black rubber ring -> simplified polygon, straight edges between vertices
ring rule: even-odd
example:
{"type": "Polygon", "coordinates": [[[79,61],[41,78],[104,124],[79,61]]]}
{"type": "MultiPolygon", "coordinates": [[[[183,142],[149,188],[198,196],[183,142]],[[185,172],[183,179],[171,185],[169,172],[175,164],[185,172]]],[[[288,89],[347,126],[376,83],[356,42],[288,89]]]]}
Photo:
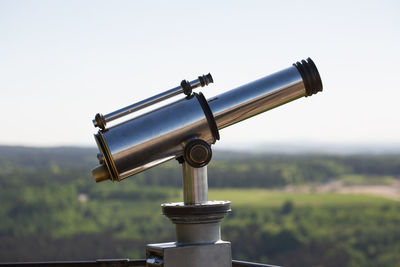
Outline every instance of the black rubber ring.
{"type": "Polygon", "coordinates": [[[227,204],[211,205],[193,205],[177,206],[173,206],[163,205],[162,208],[162,214],[167,215],[165,216],[184,215],[197,215],[218,214],[223,214],[227,213],[231,211],[230,203],[225,203],[227,204]]]}
{"type": "Polygon", "coordinates": [[[215,119],[211,110],[209,106],[207,101],[202,93],[200,92],[199,94],[195,93],[194,94],[198,100],[203,110],[207,120],[209,127],[214,138],[214,144],[218,139],[219,141],[220,137],[217,125],[215,119]]]}
{"type": "Polygon", "coordinates": [[[318,70],[315,65],[311,58],[307,58],[307,62],[306,60],[302,60],[301,62],[297,62],[292,65],[295,66],[299,72],[303,80],[306,91],[306,96],[310,96],[317,93],[318,92],[322,91],[323,88],[321,79],[318,70]]]}
{"type": "Polygon", "coordinates": [[[190,96],[192,92],[192,88],[190,84],[187,80],[182,80],[181,85],[182,88],[185,95],[186,94],[188,96],[190,96]]]}
{"type": "Polygon", "coordinates": [[[311,69],[313,73],[313,77],[315,82],[316,94],[318,91],[322,91],[323,88],[322,81],[319,74],[318,70],[315,64],[312,60],[311,58],[307,58],[307,62],[311,69]]]}
{"type": "Polygon", "coordinates": [[[304,68],[305,74],[306,72],[306,78],[307,76],[310,92],[309,96],[315,93],[314,81],[313,77],[312,72],[309,68],[306,67],[308,63],[304,60],[301,60],[301,63],[304,68]]]}

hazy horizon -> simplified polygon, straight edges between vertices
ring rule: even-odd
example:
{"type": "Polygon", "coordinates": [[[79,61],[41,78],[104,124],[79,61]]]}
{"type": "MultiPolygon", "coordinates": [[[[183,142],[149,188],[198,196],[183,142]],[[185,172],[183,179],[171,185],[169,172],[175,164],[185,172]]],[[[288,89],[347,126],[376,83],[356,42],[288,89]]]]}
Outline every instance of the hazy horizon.
{"type": "MultiPolygon", "coordinates": [[[[251,145],[244,143],[236,143],[234,144],[218,142],[212,146],[213,150],[218,152],[225,151],[231,151],[239,153],[262,154],[305,154],[310,153],[333,154],[341,154],[345,155],[350,154],[400,154],[400,143],[342,143],[302,142],[280,142],[272,143],[274,142],[252,143],[251,145]]],[[[74,148],[79,149],[92,149],[97,150],[96,144],[82,145],[52,145],[44,146],[38,145],[4,144],[0,143],[0,147],[14,147],[40,149],[74,148]]]]}

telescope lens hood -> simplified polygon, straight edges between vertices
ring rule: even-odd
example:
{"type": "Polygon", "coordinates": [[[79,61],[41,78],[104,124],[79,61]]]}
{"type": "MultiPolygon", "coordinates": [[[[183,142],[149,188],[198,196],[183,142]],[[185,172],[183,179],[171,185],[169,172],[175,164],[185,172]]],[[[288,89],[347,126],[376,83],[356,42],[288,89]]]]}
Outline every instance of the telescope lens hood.
{"type": "Polygon", "coordinates": [[[307,60],[302,60],[301,62],[297,62],[293,64],[297,69],[299,72],[303,80],[305,86],[306,92],[306,96],[310,96],[317,93],[322,91],[323,87],[321,79],[318,70],[315,65],[311,58],[307,58],[307,60]]]}

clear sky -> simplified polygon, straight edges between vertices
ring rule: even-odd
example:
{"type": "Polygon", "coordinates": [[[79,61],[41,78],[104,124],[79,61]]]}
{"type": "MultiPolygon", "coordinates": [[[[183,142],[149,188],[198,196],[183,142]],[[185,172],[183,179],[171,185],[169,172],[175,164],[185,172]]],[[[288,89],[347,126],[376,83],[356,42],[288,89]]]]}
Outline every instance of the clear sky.
{"type": "Polygon", "coordinates": [[[221,146],[228,146],[233,143],[252,144],[271,142],[379,143],[400,143],[400,14],[400,1],[177,1],[28,1],[0,0],[0,144],[45,146],[60,145],[94,145],[92,119],[97,112],[107,113],[178,85],[182,79],[192,80],[201,74],[212,73],[216,82],[202,90],[207,98],[287,67],[300,59],[311,57],[319,68],[325,91],[314,96],[298,100],[221,131],[221,146]]]}

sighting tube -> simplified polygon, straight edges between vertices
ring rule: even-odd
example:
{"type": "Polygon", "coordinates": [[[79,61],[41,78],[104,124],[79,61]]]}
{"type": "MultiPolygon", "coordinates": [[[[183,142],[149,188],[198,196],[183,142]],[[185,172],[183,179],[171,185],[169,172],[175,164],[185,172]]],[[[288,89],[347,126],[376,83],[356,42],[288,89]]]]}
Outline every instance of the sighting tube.
{"type": "Polygon", "coordinates": [[[297,99],[304,96],[310,96],[322,90],[322,81],[313,60],[309,59],[297,62],[290,67],[252,82],[218,95],[207,100],[213,114],[217,126],[219,130],[256,115],[297,99]]]}

